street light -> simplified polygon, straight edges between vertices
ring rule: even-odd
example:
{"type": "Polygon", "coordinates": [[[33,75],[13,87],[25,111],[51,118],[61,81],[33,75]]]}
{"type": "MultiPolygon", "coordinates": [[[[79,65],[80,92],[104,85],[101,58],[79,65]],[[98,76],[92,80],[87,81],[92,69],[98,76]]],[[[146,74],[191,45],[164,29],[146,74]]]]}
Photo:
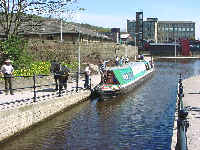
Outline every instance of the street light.
{"type": "Polygon", "coordinates": [[[61,43],[63,40],[63,35],[62,31],[63,33],[62,26],[62,16],[61,18],[61,22],[60,33],[61,31],[60,37],[61,43]]]}
{"type": "Polygon", "coordinates": [[[135,61],[136,59],[136,49],[137,45],[136,36],[137,35],[140,33],[135,33],[135,39],[134,37],[135,41],[135,61]]]}
{"type": "MultiPolygon", "coordinates": [[[[80,35],[81,33],[80,28],[76,31],[78,31],[78,79],[80,76],[80,35]]],[[[81,11],[85,11],[87,9],[81,8],[79,8],[79,14],[78,12],[76,18],[79,23],[80,17],[80,13],[81,11]]]]}
{"type": "Polygon", "coordinates": [[[176,56],[176,36],[175,38],[175,58],[176,56]]]}
{"type": "Polygon", "coordinates": [[[78,29],[78,76],[80,76],[80,31],[78,29]]]}
{"type": "Polygon", "coordinates": [[[135,61],[136,59],[136,35],[135,38],[135,53],[134,51],[135,55],[135,61]]]}

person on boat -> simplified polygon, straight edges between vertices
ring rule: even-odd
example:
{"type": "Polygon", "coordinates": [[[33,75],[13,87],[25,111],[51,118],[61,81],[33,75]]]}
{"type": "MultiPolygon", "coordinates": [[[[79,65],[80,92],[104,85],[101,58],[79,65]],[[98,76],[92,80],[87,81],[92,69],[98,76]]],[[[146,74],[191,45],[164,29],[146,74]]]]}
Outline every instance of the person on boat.
{"type": "Polygon", "coordinates": [[[113,72],[109,70],[107,71],[106,82],[104,83],[113,84],[118,84],[118,81],[115,77],[113,72]]]}
{"type": "Polygon", "coordinates": [[[124,59],[122,55],[120,58],[120,65],[123,65],[124,63],[124,59]]]}
{"type": "Polygon", "coordinates": [[[119,58],[120,57],[116,56],[115,61],[116,66],[120,65],[119,64],[119,58]]]}
{"type": "Polygon", "coordinates": [[[109,69],[107,72],[106,81],[106,83],[110,84],[113,83],[113,78],[112,73],[109,69]]]}
{"type": "Polygon", "coordinates": [[[139,60],[144,60],[144,55],[140,54],[142,55],[139,54],[137,58],[139,60]]]}
{"type": "Polygon", "coordinates": [[[107,65],[110,60],[104,60],[103,62],[104,70],[107,68],[107,65]]]}
{"type": "Polygon", "coordinates": [[[89,83],[90,85],[89,79],[90,81],[90,75],[91,73],[90,66],[88,63],[85,69],[85,73],[84,71],[85,75],[85,81],[84,88],[89,89],[90,88],[89,83]]]}
{"type": "Polygon", "coordinates": [[[129,60],[128,56],[126,56],[125,60],[125,64],[128,64],[129,60]]]}
{"type": "Polygon", "coordinates": [[[141,55],[141,60],[144,60],[144,55],[141,55]]]}
{"type": "Polygon", "coordinates": [[[99,70],[101,77],[101,82],[105,81],[104,80],[104,77],[105,67],[103,63],[103,60],[100,60],[99,63],[99,70]]]}

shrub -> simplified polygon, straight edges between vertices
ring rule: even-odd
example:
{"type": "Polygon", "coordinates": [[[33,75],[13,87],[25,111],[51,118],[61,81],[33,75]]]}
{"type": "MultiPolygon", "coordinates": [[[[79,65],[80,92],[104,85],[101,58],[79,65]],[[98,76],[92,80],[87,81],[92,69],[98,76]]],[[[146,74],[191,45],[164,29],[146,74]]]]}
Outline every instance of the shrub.
{"type": "Polygon", "coordinates": [[[2,57],[0,59],[0,63],[2,64],[4,60],[8,58],[12,60],[13,62],[13,66],[17,69],[22,68],[29,65],[30,64],[32,59],[31,58],[27,53],[27,41],[17,36],[11,36],[13,37],[9,37],[7,40],[3,41],[0,42],[0,49],[2,57]]]}

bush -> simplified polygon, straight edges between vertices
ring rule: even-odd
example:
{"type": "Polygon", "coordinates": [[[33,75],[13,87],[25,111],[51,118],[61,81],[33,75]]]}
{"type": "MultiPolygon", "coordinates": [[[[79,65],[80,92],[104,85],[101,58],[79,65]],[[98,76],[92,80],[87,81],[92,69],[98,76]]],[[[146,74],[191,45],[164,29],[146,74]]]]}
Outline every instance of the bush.
{"type": "MultiPolygon", "coordinates": [[[[28,41],[27,41],[22,38],[15,36],[10,37],[4,41],[0,41],[0,64],[2,65],[5,59],[10,59],[14,62],[12,64],[15,70],[14,72],[14,76],[33,76],[34,74],[39,75],[46,75],[50,74],[50,60],[46,60],[34,62],[35,58],[33,58],[29,55],[28,54],[27,48],[28,46],[28,41]]],[[[67,62],[63,62],[64,65],[68,65],[66,66],[72,71],[76,71],[78,66],[78,64],[75,60],[75,62],[68,62],[65,60],[67,62]]],[[[39,53],[41,54],[39,55],[45,55],[43,54],[39,53]]]]}
{"type": "Polygon", "coordinates": [[[14,76],[33,76],[34,74],[39,75],[46,75],[50,74],[50,62],[35,62],[30,65],[28,66],[30,67],[19,69],[14,71],[14,76]]]}
{"type": "MultiPolygon", "coordinates": [[[[50,73],[50,62],[44,62],[40,61],[42,62],[35,62],[30,65],[28,66],[30,67],[25,67],[21,69],[18,69],[14,71],[14,76],[33,76],[34,74],[37,75],[49,75],[50,73]]],[[[67,66],[71,71],[76,71],[77,69],[78,64],[79,63],[75,62],[70,64],[62,63],[62,64],[67,66]]]]}
{"type": "Polygon", "coordinates": [[[22,68],[29,65],[30,64],[32,59],[31,58],[27,53],[27,41],[21,38],[16,36],[11,36],[13,37],[9,37],[7,40],[3,41],[0,42],[0,49],[2,57],[0,58],[0,62],[2,65],[4,60],[9,58],[10,59],[13,61],[13,67],[17,69],[22,68]]]}

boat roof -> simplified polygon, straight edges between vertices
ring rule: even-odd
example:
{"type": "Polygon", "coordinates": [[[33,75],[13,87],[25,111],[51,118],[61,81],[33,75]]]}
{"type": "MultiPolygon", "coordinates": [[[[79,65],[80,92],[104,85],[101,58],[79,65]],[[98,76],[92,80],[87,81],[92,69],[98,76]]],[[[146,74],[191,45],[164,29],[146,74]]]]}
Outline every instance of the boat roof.
{"type": "Polygon", "coordinates": [[[107,67],[105,70],[109,71],[108,70],[112,71],[118,69],[126,68],[131,66],[135,66],[138,65],[136,66],[144,64],[146,61],[144,60],[142,61],[130,62],[127,64],[125,64],[121,66],[107,67]]]}

